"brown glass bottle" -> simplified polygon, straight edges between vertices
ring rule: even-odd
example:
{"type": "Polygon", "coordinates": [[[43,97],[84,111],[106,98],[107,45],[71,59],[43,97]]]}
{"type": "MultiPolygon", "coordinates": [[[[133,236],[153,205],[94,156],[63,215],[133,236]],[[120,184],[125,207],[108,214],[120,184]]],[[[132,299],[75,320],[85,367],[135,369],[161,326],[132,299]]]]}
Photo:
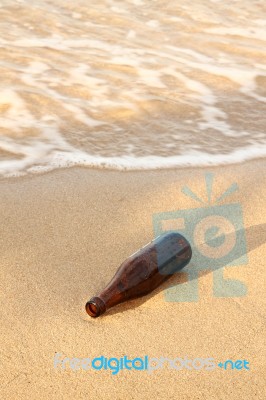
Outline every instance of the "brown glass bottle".
{"type": "Polygon", "coordinates": [[[119,268],[111,281],[97,296],[91,298],[86,305],[86,311],[92,317],[97,317],[102,314],[108,309],[122,302],[148,294],[175,273],[187,265],[191,258],[192,252],[189,242],[183,236],[176,232],[169,232],[158,237],[124,261],[119,268]]]}

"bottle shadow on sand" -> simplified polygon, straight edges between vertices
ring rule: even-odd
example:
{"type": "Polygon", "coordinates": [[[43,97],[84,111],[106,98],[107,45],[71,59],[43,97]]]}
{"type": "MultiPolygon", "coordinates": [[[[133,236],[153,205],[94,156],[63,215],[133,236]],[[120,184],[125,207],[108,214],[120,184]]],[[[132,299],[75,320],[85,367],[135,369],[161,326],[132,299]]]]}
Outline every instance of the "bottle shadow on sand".
{"type": "MultiPolygon", "coordinates": [[[[191,274],[189,280],[192,281],[204,276],[212,272],[220,270],[225,267],[230,266],[230,264],[224,265],[215,264],[214,266],[210,264],[205,268],[198,268],[192,258],[191,261],[183,270],[172,275],[163,283],[151,293],[139,298],[129,300],[114,307],[107,311],[104,315],[98,318],[106,318],[113,315],[137,308],[159,293],[166,290],[171,286],[171,287],[175,286],[178,292],[178,286],[187,282],[186,276],[188,276],[188,270],[191,274]],[[200,277],[199,275],[199,271],[202,271],[200,277]]],[[[225,239],[228,240],[232,239],[237,234],[246,235],[247,246],[241,246],[234,254],[234,259],[230,259],[233,265],[234,260],[246,255],[256,248],[258,248],[266,242],[266,224],[262,224],[256,225],[231,233],[225,235],[225,239]]],[[[193,245],[192,247],[192,254],[193,252],[193,245]]]]}

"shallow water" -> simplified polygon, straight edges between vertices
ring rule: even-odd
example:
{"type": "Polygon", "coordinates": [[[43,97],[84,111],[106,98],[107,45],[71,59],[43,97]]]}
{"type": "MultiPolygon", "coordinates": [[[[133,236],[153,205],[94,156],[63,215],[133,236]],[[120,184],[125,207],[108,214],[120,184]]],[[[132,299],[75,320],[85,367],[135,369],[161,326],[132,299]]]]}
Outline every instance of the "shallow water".
{"type": "Polygon", "coordinates": [[[11,176],[77,164],[110,168],[129,169],[195,165],[212,165],[237,162],[266,155],[266,3],[262,1],[220,1],[216,0],[176,1],[129,0],[117,1],[100,0],[94,4],[79,0],[74,3],[56,0],[36,1],[23,0],[17,1],[2,0],[0,7],[0,175],[11,176]]]}

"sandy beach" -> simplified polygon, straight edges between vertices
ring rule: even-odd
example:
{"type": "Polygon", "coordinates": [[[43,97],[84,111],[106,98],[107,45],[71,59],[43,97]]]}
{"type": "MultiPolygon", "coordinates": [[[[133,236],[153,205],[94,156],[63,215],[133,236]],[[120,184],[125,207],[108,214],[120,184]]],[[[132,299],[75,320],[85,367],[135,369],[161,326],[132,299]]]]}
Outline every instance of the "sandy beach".
{"type": "Polygon", "coordinates": [[[1,399],[170,399],[264,399],[265,355],[265,318],[266,164],[264,159],[231,166],[195,169],[179,169],[131,172],[122,172],[81,168],[60,169],[46,174],[2,180],[0,194],[1,235],[0,239],[1,301],[1,399]],[[200,197],[206,201],[205,172],[214,172],[213,190],[217,198],[235,181],[240,189],[220,204],[240,203],[243,211],[243,222],[246,234],[248,261],[246,265],[224,268],[226,278],[241,280],[247,288],[247,295],[240,297],[219,298],[213,295],[213,272],[201,273],[199,279],[199,299],[193,302],[170,302],[165,300],[164,291],[171,285],[179,286],[185,283],[185,273],[173,278],[148,296],[122,304],[96,319],[89,318],[84,309],[86,301],[104,287],[123,260],[154,238],[152,216],[157,213],[199,207],[196,201],[184,195],[181,190],[184,185],[188,186],[200,197]],[[78,370],[55,368],[54,359],[56,353],[69,358],[97,357],[103,355],[107,357],[164,357],[213,358],[217,361],[228,360],[248,360],[250,369],[216,369],[212,371],[162,368],[152,372],[123,370],[114,376],[110,370],[78,370]]]}
{"type": "MultiPolygon", "coordinates": [[[[266,2],[204,0],[188,1],[103,0],[95,2],[75,1],[18,0],[1,2],[0,9],[0,255],[0,298],[1,302],[0,333],[0,400],[265,400],[265,348],[266,170],[266,20],[266,2]],[[98,318],[92,318],[86,313],[85,304],[104,289],[124,261],[159,235],[171,231],[177,231],[185,237],[192,247],[192,258],[189,264],[146,296],[117,305],[98,318]]],[[[161,258],[170,258],[173,247],[183,242],[173,234],[161,258]]],[[[146,279],[147,268],[136,258],[137,267],[130,274],[146,279]]],[[[151,251],[153,259],[143,260],[156,271],[156,251],[151,251]]],[[[123,278],[118,287],[122,290],[127,284],[123,278]]],[[[180,255],[183,263],[186,254],[180,255]]]]}

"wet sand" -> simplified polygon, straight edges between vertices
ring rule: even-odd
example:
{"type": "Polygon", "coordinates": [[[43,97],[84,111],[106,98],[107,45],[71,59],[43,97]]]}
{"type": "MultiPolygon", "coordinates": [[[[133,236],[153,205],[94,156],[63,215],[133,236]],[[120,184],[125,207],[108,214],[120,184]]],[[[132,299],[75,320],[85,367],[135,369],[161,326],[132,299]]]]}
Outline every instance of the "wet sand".
{"type": "Polygon", "coordinates": [[[0,393],[1,399],[189,399],[264,399],[265,353],[265,320],[266,160],[259,160],[237,165],[223,167],[130,172],[120,172],[81,168],[62,169],[42,175],[2,180],[0,184],[0,217],[1,222],[0,253],[1,334],[0,393]],[[120,305],[96,320],[87,316],[84,308],[86,301],[106,285],[122,261],[153,238],[153,213],[208,206],[204,176],[206,172],[214,172],[213,192],[217,198],[235,181],[240,188],[220,204],[241,203],[248,250],[248,264],[224,268],[224,277],[243,281],[248,291],[245,297],[218,298],[213,295],[213,272],[201,273],[199,279],[199,299],[193,302],[170,302],[165,300],[165,290],[171,285],[184,286],[185,273],[175,277],[147,297],[120,305]],[[213,357],[217,362],[229,359],[249,361],[250,370],[225,370],[218,367],[214,371],[162,368],[152,372],[123,370],[113,376],[110,370],[92,371],[54,368],[54,353],[60,353],[66,357],[92,358],[103,355],[107,357],[134,357],[203,358],[213,357]],[[181,192],[183,185],[187,185],[205,201],[201,205],[181,192]]]}

